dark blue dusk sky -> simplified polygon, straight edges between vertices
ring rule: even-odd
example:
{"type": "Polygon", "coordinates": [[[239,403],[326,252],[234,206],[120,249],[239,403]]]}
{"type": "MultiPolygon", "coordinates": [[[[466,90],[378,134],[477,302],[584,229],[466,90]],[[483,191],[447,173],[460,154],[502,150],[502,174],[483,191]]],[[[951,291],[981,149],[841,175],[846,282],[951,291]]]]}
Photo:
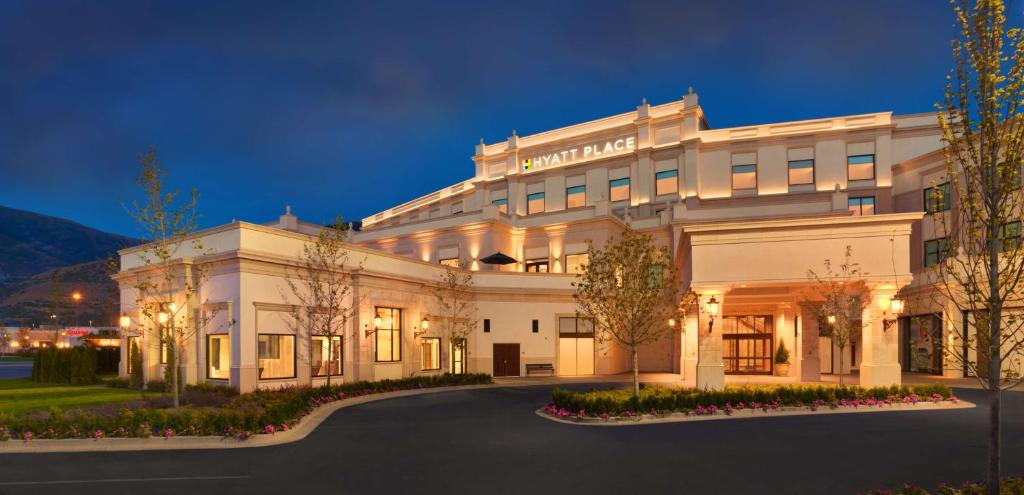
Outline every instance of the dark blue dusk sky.
{"type": "Polygon", "coordinates": [[[193,2],[8,0],[0,3],[0,205],[65,217],[101,229],[129,235],[140,235],[116,200],[135,196],[136,155],[155,144],[176,188],[198,187],[205,227],[237,219],[260,222],[273,220],[288,203],[301,218],[322,223],[338,214],[356,219],[470,177],[474,144],[482,137],[489,143],[505,139],[514,129],[524,135],[635,109],[644,96],[655,104],[677,99],[693,85],[712,128],[877,111],[927,112],[940,97],[949,59],[952,16],[947,1],[838,1],[496,2],[193,2]]]}

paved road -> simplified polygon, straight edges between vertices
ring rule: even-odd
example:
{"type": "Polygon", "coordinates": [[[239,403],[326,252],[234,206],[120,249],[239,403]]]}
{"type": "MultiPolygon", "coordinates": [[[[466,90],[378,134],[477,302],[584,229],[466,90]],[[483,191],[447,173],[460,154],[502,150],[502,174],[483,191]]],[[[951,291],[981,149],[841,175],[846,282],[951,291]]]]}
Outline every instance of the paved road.
{"type": "MultiPolygon", "coordinates": [[[[549,398],[549,387],[522,387],[450,392],[382,401],[338,411],[302,442],[272,447],[218,451],[197,451],[66,454],[0,455],[0,494],[43,493],[187,493],[191,495],[237,493],[417,493],[469,494],[484,493],[726,493],[847,494],[870,488],[896,486],[905,480],[926,485],[977,478],[983,471],[985,455],[985,408],[928,412],[831,415],[599,428],[564,425],[536,417],[532,412],[549,398]]],[[[1009,393],[1005,405],[1006,471],[1024,475],[1024,393],[1009,393]]],[[[961,397],[983,403],[977,390],[961,390],[961,397]]]]}
{"type": "Polygon", "coordinates": [[[0,361],[0,379],[21,378],[31,376],[32,368],[32,361],[5,361],[0,361]]]}

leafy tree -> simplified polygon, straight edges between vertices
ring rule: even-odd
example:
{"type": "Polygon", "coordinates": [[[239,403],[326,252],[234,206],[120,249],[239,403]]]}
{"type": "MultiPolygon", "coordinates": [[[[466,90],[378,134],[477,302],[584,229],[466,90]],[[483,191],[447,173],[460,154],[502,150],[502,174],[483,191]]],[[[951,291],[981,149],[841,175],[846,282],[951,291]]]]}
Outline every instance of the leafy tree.
{"type": "Polygon", "coordinates": [[[458,269],[446,265],[436,286],[432,290],[438,320],[435,324],[439,331],[438,335],[445,337],[450,344],[446,360],[450,372],[465,372],[465,369],[454,370],[454,355],[455,347],[463,345],[464,353],[468,353],[468,346],[464,345],[477,326],[477,307],[473,293],[473,273],[466,269],[466,265],[462,263],[458,269]]]}
{"type": "Polygon", "coordinates": [[[843,262],[835,267],[830,259],[824,259],[824,272],[820,275],[812,269],[808,271],[808,279],[813,282],[817,291],[817,297],[824,298],[824,302],[818,304],[822,319],[826,321],[832,343],[839,351],[839,368],[838,372],[840,386],[844,385],[844,358],[845,350],[849,345],[854,332],[862,330],[855,322],[860,322],[862,317],[863,301],[863,273],[858,262],[852,261],[852,247],[847,245],[843,262]]]}
{"type": "Polygon", "coordinates": [[[943,302],[955,305],[959,312],[968,316],[968,326],[952,333],[952,345],[943,346],[951,360],[962,364],[975,375],[989,396],[988,493],[997,494],[1000,489],[1001,435],[1001,392],[1021,383],[1021,354],[1024,349],[1024,316],[1006,309],[1022,303],[1021,283],[1024,276],[1024,255],[1020,240],[1020,212],[1022,195],[1020,169],[1024,156],[1024,114],[1021,106],[1024,93],[1024,34],[1018,27],[1008,28],[1003,0],[955,0],[953,4],[958,32],[952,43],[953,66],[947,79],[944,100],[937,106],[944,144],[945,177],[950,183],[948,195],[938,187],[934,198],[926,198],[927,203],[950,206],[948,212],[936,207],[933,217],[938,234],[948,238],[948,248],[942,250],[935,270],[931,274],[943,302]],[[972,336],[967,329],[978,329],[972,336]]]}
{"type": "Polygon", "coordinates": [[[650,236],[627,228],[620,236],[609,239],[602,248],[596,250],[592,244],[588,247],[589,260],[573,284],[575,291],[574,297],[580,312],[594,319],[595,339],[599,342],[611,342],[629,350],[631,357],[634,395],[639,396],[639,368],[638,347],[659,340],[671,329],[667,321],[673,318],[684,319],[686,310],[691,306],[695,296],[691,293],[681,294],[675,268],[667,248],[654,246],[650,236]]]}

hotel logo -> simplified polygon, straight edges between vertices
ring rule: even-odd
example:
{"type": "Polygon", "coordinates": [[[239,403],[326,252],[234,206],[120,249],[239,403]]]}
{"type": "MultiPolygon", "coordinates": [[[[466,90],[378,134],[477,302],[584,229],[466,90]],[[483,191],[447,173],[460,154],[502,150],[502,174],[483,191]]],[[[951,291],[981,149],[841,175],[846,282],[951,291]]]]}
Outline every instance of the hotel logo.
{"type": "Polygon", "coordinates": [[[538,155],[521,161],[521,171],[526,172],[538,169],[566,165],[579,162],[624,154],[635,150],[635,136],[629,136],[596,143],[578,146],[550,153],[538,155]]]}

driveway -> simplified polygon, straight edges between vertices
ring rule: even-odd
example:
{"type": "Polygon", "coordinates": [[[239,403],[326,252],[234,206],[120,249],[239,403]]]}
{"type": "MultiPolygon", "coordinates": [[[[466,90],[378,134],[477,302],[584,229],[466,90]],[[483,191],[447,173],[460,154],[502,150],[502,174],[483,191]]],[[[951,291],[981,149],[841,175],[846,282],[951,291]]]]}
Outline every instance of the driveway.
{"type": "MultiPolygon", "coordinates": [[[[533,411],[551,397],[549,385],[446,392],[376,402],[337,411],[302,442],[270,447],[224,450],[64,454],[0,455],[0,493],[190,493],[436,493],[443,494],[510,493],[730,493],[845,494],[909,482],[926,485],[975,479],[984,473],[986,412],[983,396],[976,390],[958,390],[958,396],[980,404],[977,409],[788,417],[616,427],[590,427],[560,424],[537,417],[533,411]]],[[[1004,466],[1007,473],[1024,474],[1024,393],[1013,392],[1005,396],[1004,466]]]]}

